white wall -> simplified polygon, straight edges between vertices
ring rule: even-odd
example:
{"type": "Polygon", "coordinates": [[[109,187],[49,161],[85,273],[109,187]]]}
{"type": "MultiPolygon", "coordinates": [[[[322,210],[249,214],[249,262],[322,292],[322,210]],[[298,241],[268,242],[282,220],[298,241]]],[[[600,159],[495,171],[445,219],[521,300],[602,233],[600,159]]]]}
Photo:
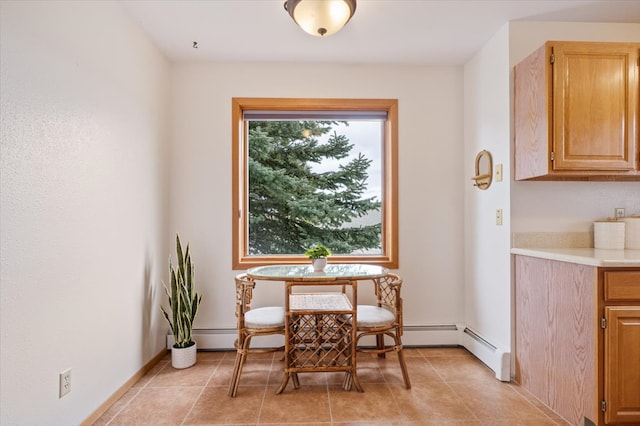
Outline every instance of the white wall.
{"type": "MultiPolygon", "coordinates": [[[[640,40],[639,24],[617,25],[515,22],[504,27],[463,69],[421,66],[357,66],[245,63],[170,66],[114,2],[2,2],[0,7],[1,194],[0,248],[1,304],[1,424],[78,424],[163,347],[167,327],[159,312],[168,255],[175,231],[192,244],[197,280],[204,297],[196,328],[234,328],[231,246],[231,97],[326,97],[399,98],[400,113],[400,272],[405,279],[405,325],[464,323],[500,347],[510,347],[510,294],[509,231],[585,230],[594,218],[608,215],[613,207],[626,207],[628,213],[640,213],[639,183],[510,182],[510,67],[547,39],[640,40]],[[495,162],[504,164],[504,181],[483,192],[472,187],[473,160],[480,149],[491,150],[495,162]],[[57,398],[58,372],[71,367],[73,392],[61,400],[57,398]],[[495,226],[495,208],[504,210],[504,226],[495,226]]],[[[282,288],[276,284],[257,293],[258,302],[281,302],[282,288]]]]}
{"type": "MultiPolygon", "coordinates": [[[[627,214],[640,214],[640,182],[523,182],[512,182],[512,232],[590,232],[594,220],[612,216],[616,207],[624,207],[627,214]]],[[[548,40],[583,41],[640,41],[640,24],[615,24],[528,22],[512,22],[510,28],[510,67],[512,67],[548,40]]]]}
{"type": "Polygon", "coordinates": [[[628,214],[640,212],[640,183],[634,182],[511,182],[512,158],[512,67],[546,41],[555,40],[640,41],[640,24],[604,24],[525,22],[515,21],[504,26],[464,67],[465,177],[465,321],[468,326],[502,350],[509,351],[512,344],[511,281],[510,232],[589,232],[593,220],[612,215],[614,207],[625,207],[628,214]],[[474,170],[475,153],[486,148],[493,154],[494,164],[503,163],[504,182],[495,182],[487,191],[479,191],[471,186],[470,176],[474,170]],[[495,225],[495,210],[499,208],[503,209],[504,224],[500,227],[495,225]]]}
{"type": "Polygon", "coordinates": [[[465,315],[466,325],[504,352],[509,352],[511,347],[510,238],[510,146],[509,142],[510,126],[508,49],[508,25],[506,25],[464,66],[465,104],[464,118],[465,128],[464,151],[465,177],[463,191],[465,195],[465,315]],[[475,160],[477,153],[485,148],[492,154],[494,167],[499,164],[503,164],[503,180],[499,182],[495,180],[487,190],[480,190],[474,187],[471,178],[475,172],[475,160]],[[496,225],[496,209],[503,209],[503,226],[496,225]]]}
{"type": "Polygon", "coordinates": [[[159,312],[161,297],[160,280],[164,278],[168,255],[166,179],[166,97],[168,90],[168,64],[115,2],[1,1],[1,220],[0,224],[1,260],[1,394],[0,425],[78,425],[138,370],[162,350],[167,327],[159,312]],[[71,367],[72,393],[58,399],[58,373],[71,367]]]}
{"type": "MultiPolygon", "coordinates": [[[[322,64],[227,63],[203,65],[174,65],[172,72],[171,96],[173,131],[171,192],[171,228],[192,244],[197,279],[204,293],[202,307],[196,319],[196,328],[235,328],[233,275],[240,272],[231,270],[231,97],[302,97],[397,98],[399,102],[399,217],[400,272],[404,279],[405,325],[454,324],[463,321],[463,271],[461,264],[463,256],[462,129],[462,70],[458,68],[395,66],[343,66],[322,64]]],[[[281,303],[283,291],[281,284],[265,282],[256,292],[257,303],[281,303]]]]}

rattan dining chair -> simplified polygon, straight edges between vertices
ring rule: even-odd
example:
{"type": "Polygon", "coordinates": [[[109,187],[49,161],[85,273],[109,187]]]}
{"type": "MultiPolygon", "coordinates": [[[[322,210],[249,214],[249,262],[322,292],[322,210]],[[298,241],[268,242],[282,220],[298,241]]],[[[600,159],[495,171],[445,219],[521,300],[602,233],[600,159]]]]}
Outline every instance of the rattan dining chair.
{"type": "Polygon", "coordinates": [[[261,353],[282,350],[283,346],[275,348],[256,348],[250,349],[250,344],[252,337],[282,334],[285,332],[285,314],[284,307],[278,306],[261,307],[252,309],[251,304],[255,281],[245,274],[235,276],[236,290],[236,311],[238,336],[235,342],[236,354],[234,369],[228,392],[229,397],[235,397],[237,392],[243,367],[249,353],[261,353]]]}
{"type": "Polygon", "coordinates": [[[357,305],[357,329],[356,344],[358,352],[374,353],[383,358],[387,352],[396,352],[406,389],[411,389],[410,379],[404,358],[402,341],[403,327],[403,302],[401,295],[402,280],[398,275],[390,273],[381,278],[373,279],[374,283],[377,305],[357,305]],[[357,346],[359,340],[366,336],[376,336],[376,347],[357,346]],[[385,336],[391,337],[393,343],[389,345],[385,344],[385,336]]]}

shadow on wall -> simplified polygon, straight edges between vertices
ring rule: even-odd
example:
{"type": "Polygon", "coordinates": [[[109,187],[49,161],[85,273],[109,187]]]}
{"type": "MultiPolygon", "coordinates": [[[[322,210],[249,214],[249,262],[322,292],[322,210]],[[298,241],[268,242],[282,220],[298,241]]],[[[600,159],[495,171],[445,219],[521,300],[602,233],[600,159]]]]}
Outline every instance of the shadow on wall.
{"type": "Polygon", "coordinates": [[[151,281],[151,263],[148,251],[145,256],[145,260],[143,270],[142,282],[143,296],[143,303],[141,323],[141,345],[142,343],[141,352],[144,360],[148,359],[153,356],[157,355],[154,347],[155,335],[152,331],[152,323],[155,297],[156,295],[156,291],[155,287],[151,281]]]}

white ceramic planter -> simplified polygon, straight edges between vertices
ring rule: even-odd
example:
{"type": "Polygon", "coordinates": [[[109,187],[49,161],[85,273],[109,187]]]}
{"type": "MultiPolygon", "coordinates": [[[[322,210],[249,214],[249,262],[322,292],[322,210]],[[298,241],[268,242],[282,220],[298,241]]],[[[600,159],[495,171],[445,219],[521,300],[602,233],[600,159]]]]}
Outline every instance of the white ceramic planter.
{"type": "Polygon", "coordinates": [[[327,258],[319,258],[317,259],[313,259],[312,262],[313,268],[315,272],[322,272],[326,266],[327,264],[327,258]]]}
{"type": "Polygon", "coordinates": [[[173,347],[171,348],[172,360],[172,367],[177,369],[181,369],[188,368],[192,366],[196,363],[197,353],[197,345],[195,342],[194,345],[184,348],[177,348],[173,347]]]}

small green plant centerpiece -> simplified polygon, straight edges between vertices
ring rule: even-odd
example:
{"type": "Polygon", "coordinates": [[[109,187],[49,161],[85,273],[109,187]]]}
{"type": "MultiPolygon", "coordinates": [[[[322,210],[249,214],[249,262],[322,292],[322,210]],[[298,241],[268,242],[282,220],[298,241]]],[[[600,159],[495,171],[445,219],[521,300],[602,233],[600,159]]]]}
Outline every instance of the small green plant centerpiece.
{"type": "Polygon", "coordinates": [[[175,342],[172,348],[172,367],[177,368],[187,368],[195,364],[197,348],[192,336],[192,327],[202,296],[196,293],[194,285],[194,271],[188,244],[185,251],[183,252],[178,234],[176,236],[176,245],[177,263],[174,267],[170,257],[170,288],[164,285],[165,291],[168,297],[171,315],[161,306],[162,311],[170,326],[175,342]]]}
{"type": "Polygon", "coordinates": [[[332,254],[330,250],[326,247],[320,244],[316,244],[305,251],[304,255],[310,259],[311,259],[313,267],[315,272],[322,272],[326,266],[327,262],[327,257],[332,254]]]}

